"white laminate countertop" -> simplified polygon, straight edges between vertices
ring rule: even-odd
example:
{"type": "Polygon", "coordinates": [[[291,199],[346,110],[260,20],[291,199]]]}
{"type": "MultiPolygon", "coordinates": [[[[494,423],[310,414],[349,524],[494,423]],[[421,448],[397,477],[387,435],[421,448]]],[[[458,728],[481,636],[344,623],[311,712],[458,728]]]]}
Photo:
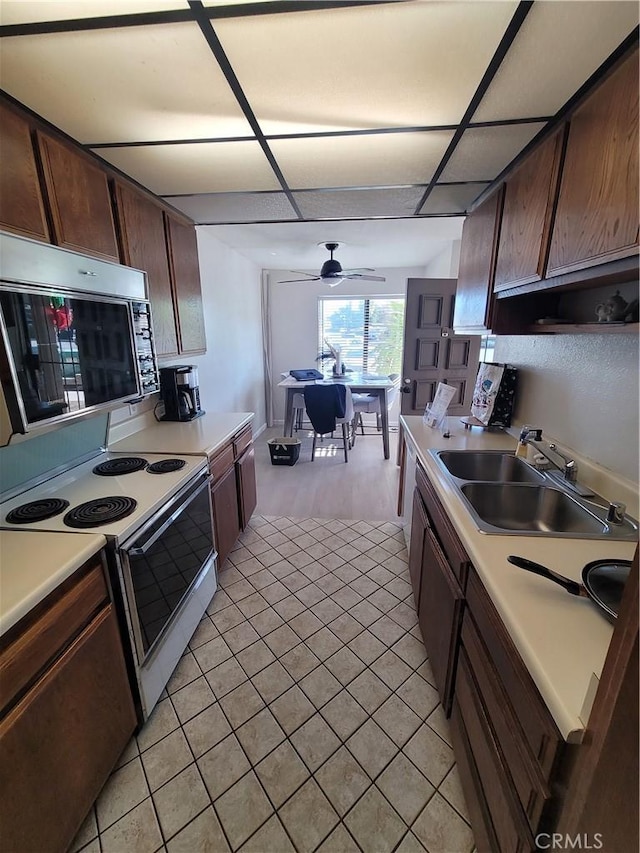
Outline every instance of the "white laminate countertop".
{"type": "Polygon", "coordinates": [[[452,481],[446,476],[428,451],[432,449],[515,449],[515,439],[505,433],[474,429],[466,431],[458,418],[447,418],[452,437],[445,439],[440,432],[426,427],[419,416],[401,416],[405,435],[434,486],[475,567],[563,737],[570,742],[579,742],[585,727],[580,717],[593,674],[600,676],[614,628],[590,600],[574,597],[552,582],[519,569],[507,562],[507,555],[516,554],[540,563],[576,581],[581,581],[581,571],[585,564],[600,558],[633,559],[636,543],[540,536],[486,534],[479,531],[452,481]]]}
{"type": "Polygon", "coordinates": [[[38,531],[17,531],[1,530],[0,535],[0,636],[8,630],[59,585],[106,545],[106,540],[103,535],[94,533],[49,533],[38,531]]]}
{"type": "Polygon", "coordinates": [[[255,413],[249,412],[240,413],[208,413],[190,422],[154,422],[119,440],[109,441],[109,449],[115,452],[158,453],[170,453],[188,455],[212,455],[241,429],[252,421],[255,413]]]}

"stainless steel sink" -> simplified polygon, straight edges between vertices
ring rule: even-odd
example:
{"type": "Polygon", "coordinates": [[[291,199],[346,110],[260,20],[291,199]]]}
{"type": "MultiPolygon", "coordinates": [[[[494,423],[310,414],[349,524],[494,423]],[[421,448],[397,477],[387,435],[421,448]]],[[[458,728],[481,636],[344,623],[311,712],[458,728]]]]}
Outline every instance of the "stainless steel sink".
{"type": "Polygon", "coordinates": [[[544,483],[544,476],[514,454],[501,451],[439,451],[436,455],[439,460],[454,477],[467,481],[480,481],[526,483],[544,483]]]}
{"type": "Polygon", "coordinates": [[[510,483],[465,483],[460,490],[478,520],[486,526],[495,529],[487,532],[510,531],[524,533],[540,533],[552,535],[607,535],[607,524],[590,512],[579,502],[560,490],[528,484],[510,483]]]}
{"type": "Polygon", "coordinates": [[[430,453],[444,473],[453,482],[479,529],[486,533],[531,535],[635,541],[638,536],[638,522],[626,515],[621,524],[607,521],[608,502],[596,494],[588,498],[574,494],[569,487],[563,489],[563,483],[537,470],[511,452],[499,451],[431,450],[430,453]]]}

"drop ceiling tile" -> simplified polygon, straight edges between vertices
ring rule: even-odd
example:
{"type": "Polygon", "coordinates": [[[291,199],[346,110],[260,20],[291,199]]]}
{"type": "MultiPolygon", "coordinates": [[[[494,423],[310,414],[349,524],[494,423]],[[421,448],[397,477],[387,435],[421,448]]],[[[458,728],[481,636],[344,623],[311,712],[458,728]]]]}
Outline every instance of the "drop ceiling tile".
{"type": "Polygon", "coordinates": [[[258,142],[203,143],[104,149],[94,152],[158,195],[281,189],[279,184],[258,142]]]}
{"type": "Polygon", "coordinates": [[[399,133],[356,136],[310,138],[287,140],[271,140],[269,144],[291,188],[300,189],[308,188],[385,186],[428,183],[453,135],[450,131],[431,131],[422,133],[399,133]]]}
{"type": "Polygon", "coordinates": [[[426,187],[403,187],[383,189],[360,190],[316,191],[294,193],[295,199],[305,218],[312,219],[330,218],[334,219],[375,217],[380,216],[412,216],[426,187]]]}
{"type": "Polygon", "coordinates": [[[419,212],[421,214],[454,214],[465,213],[473,202],[489,184],[488,182],[448,185],[435,185],[419,212]]]}
{"type": "Polygon", "coordinates": [[[265,134],[405,126],[409,127],[453,124],[460,120],[518,4],[509,2],[430,2],[384,3],[365,6],[226,19],[213,22],[222,44],[265,134]]]}
{"type": "Polygon", "coordinates": [[[640,7],[637,2],[610,2],[546,2],[534,4],[506,57],[474,116],[472,121],[487,121],[506,118],[521,118],[555,114],[637,25],[640,7]]]}
{"type": "Polygon", "coordinates": [[[174,10],[188,8],[187,0],[80,0],[27,0],[2,0],[0,7],[0,22],[4,25],[75,19],[83,19],[95,17],[174,10]]]}
{"type": "Polygon", "coordinates": [[[3,88],[14,97],[79,141],[91,143],[206,138],[252,135],[249,125],[196,24],[175,24],[3,38],[0,71],[3,88]]]}
{"type": "Polygon", "coordinates": [[[166,201],[183,212],[198,224],[292,220],[298,218],[286,195],[281,192],[267,192],[263,193],[223,193],[205,194],[186,197],[167,197],[166,201]]]}
{"type": "Polygon", "coordinates": [[[441,182],[454,181],[489,181],[496,177],[540,130],[544,127],[544,123],[529,123],[520,125],[512,125],[501,127],[477,128],[467,130],[463,135],[448,163],[440,176],[441,182]]]}

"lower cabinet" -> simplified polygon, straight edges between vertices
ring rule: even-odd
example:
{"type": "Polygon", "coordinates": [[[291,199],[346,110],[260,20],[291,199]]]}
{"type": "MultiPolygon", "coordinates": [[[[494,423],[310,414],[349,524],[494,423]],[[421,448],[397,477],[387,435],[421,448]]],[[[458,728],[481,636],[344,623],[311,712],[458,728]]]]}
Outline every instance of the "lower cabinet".
{"type": "Polygon", "coordinates": [[[536,834],[552,831],[559,809],[562,793],[560,775],[565,743],[489,596],[465,552],[425,472],[417,466],[409,569],[417,603],[420,627],[445,713],[449,714],[455,755],[475,834],[478,851],[520,852],[536,850],[536,834]]]}
{"type": "Polygon", "coordinates": [[[253,447],[251,426],[247,426],[239,432],[210,459],[209,467],[213,482],[211,489],[217,552],[219,570],[224,567],[225,562],[240,534],[246,527],[255,509],[257,501],[255,466],[255,452],[253,447]]]}
{"type": "Polygon", "coordinates": [[[4,636],[0,650],[0,675],[2,679],[2,714],[0,718],[0,746],[4,771],[0,776],[0,821],[3,850],[25,853],[65,853],[137,725],[116,616],[111,603],[102,565],[92,563],[84,567],[4,636]]]}

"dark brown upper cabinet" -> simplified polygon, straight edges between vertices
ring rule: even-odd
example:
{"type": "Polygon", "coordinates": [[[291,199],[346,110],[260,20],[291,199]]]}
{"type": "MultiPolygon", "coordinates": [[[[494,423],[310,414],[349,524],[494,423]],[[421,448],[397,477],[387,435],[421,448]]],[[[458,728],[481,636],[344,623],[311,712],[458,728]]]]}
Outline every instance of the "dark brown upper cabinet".
{"type": "Polygon", "coordinates": [[[178,355],[178,338],[162,208],[142,193],[118,180],[115,185],[116,206],[121,238],[123,263],[146,272],[149,297],[152,304],[154,333],[156,352],[159,357],[168,357],[178,355]]]}
{"type": "Polygon", "coordinates": [[[194,225],[182,223],[177,219],[165,213],[165,221],[171,278],[178,329],[179,353],[189,354],[206,352],[206,343],[196,234],[194,225]]]}
{"type": "Polygon", "coordinates": [[[503,203],[504,187],[502,186],[467,216],[463,228],[453,326],[456,331],[463,330],[479,333],[492,329],[492,313],[494,302],[492,298],[495,272],[496,254],[503,203]]]}
{"type": "Polygon", "coordinates": [[[544,276],[554,203],[556,198],[562,142],[564,129],[547,139],[536,148],[506,182],[505,194],[497,256],[494,290],[499,291],[520,285],[538,281],[544,276]]]}
{"type": "Polygon", "coordinates": [[[15,112],[0,103],[0,149],[2,153],[2,168],[0,172],[0,228],[27,237],[48,242],[49,234],[40,186],[31,134],[31,128],[27,121],[15,112]]]}
{"type": "Polygon", "coordinates": [[[53,242],[62,247],[118,262],[119,256],[107,177],[106,172],[79,151],[38,130],[37,135],[53,228],[53,242]]]}
{"type": "Polygon", "coordinates": [[[596,90],[578,109],[571,118],[547,269],[548,277],[635,255],[638,247],[638,53],[636,49],[596,90]]]}

